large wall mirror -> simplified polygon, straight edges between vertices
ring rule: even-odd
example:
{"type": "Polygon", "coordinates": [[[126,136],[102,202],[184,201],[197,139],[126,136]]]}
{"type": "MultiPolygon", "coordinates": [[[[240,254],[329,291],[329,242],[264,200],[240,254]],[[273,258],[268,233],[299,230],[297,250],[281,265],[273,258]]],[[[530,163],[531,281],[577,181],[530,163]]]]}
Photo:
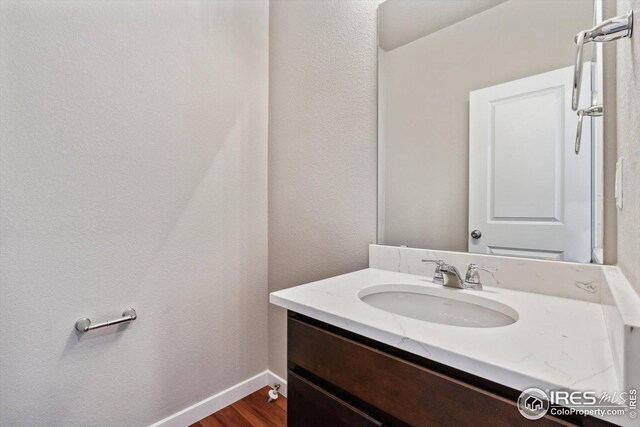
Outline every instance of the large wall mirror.
{"type": "MultiPolygon", "coordinates": [[[[590,263],[602,261],[602,128],[601,117],[584,117],[579,154],[575,152],[578,117],[571,104],[576,46],[573,37],[601,19],[601,1],[579,0],[543,1],[533,0],[387,0],[379,5],[378,85],[379,115],[378,244],[590,263]]],[[[594,42],[585,48],[580,108],[602,103],[601,47],[594,42]]]]}

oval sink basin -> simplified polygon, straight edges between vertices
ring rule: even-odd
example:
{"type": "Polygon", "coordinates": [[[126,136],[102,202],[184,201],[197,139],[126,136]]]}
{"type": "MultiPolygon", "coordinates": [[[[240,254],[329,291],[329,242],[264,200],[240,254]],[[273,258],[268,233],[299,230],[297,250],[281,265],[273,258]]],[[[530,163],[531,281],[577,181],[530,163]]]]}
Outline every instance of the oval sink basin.
{"type": "Polygon", "coordinates": [[[510,307],[501,303],[485,298],[449,289],[434,288],[417,285],[408,285],[377,285],[362,290],[358,296],[364,302],[376,308],[406,317],[429,322],[454,326],[488,328],[510,325],[517,321],[518,313],[510,307]]]}

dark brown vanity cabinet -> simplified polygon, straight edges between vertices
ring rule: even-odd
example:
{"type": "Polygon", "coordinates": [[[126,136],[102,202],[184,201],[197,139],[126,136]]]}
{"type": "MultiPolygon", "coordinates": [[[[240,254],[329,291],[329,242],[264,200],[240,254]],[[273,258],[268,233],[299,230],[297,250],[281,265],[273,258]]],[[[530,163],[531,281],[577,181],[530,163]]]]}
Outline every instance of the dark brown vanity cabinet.
{"type": "Polygon", "coordinates": [[[295,425],[304,426],[342,426],[367,427],[382,426],[383,423],[303,377],[289,370],[288,375],[288,416],[289,426],[295,425]]]}
{"type": "Polygon", "coordinates": [[[527,425],[548,426],[585,425],[610,425],[594,418],[580,417],[573,419],[560,419],[549,416],[536,421],[528,421],[519,414],[516,403],[519,392],[352,333],[291,312],[288,318],[288,427],[339,426],[513,426],[527,425]]]}

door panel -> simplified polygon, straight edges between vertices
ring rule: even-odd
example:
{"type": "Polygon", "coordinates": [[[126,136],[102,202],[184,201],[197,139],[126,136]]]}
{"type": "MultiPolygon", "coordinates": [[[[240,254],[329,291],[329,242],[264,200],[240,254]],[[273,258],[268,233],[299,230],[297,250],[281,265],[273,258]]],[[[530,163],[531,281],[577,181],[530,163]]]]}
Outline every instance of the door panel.
{"type": "Polygon", "coordinates": [[[545,90],[525,93],[491,103],[492,112],[491,123],[493,134],[489,155],[489,173],[492,180],[489,189],[493,221],[560,221],[562,192],[562,151],[563,135],[558,131],[563,126],[563,92],[561,86],[545,90]],[[535,170],[537,179],[531,180],[531,170],[535,170]]]}
{"type": "MultiPolygon", "coordinates": [[[[479,239],[469,238],[469,251],[483,253],[585,262],[591,261],[591,141],[590,128],[586,122],[583,131],[583,149],[578,156],[573,152],[577,118],[570,106],[573,67],[568,67],[475,91],[470,93],[469,230],[479,230],[483,233],[479,239]]],[[[583,90],[588,91],[590,76],[585,72],[583,90]]],[[[583,99],[589,99],[589,93],[583,93],[583,99]]]]}
{"type": "Polygon", "coordinates": [[[511,248],[487,246],[487,252],[490,254],[502,256],[521,257],[550,260],[557,260],[561,261],[564,260],[564,253],[560,251],[549,251],[530,249],[525,249],[511,248]]]}

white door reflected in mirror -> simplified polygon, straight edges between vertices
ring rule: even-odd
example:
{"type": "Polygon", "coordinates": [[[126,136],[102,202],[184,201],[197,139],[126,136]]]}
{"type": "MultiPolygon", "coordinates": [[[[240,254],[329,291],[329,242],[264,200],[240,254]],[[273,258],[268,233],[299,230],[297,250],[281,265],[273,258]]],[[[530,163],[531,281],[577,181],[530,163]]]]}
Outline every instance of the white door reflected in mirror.
{"type": "MultiPolygon", "coordinates": [[[[591,144],[585,144],[579,156],[573,154],[572,138],[578,119],[571,107],[573,67],[563,68],[470,92],[469,147],[469,230],[482,229],[482,238],[473,238],[473,231],[469,237],[469,252],[580,262],[591,262],[591,144]]],[[[589,67],[585,67],[582,99],[588,97],[589,67]]],[[[586,125],[583,134],[585,141],[590,141],[590,127],[586,125]]]]}

